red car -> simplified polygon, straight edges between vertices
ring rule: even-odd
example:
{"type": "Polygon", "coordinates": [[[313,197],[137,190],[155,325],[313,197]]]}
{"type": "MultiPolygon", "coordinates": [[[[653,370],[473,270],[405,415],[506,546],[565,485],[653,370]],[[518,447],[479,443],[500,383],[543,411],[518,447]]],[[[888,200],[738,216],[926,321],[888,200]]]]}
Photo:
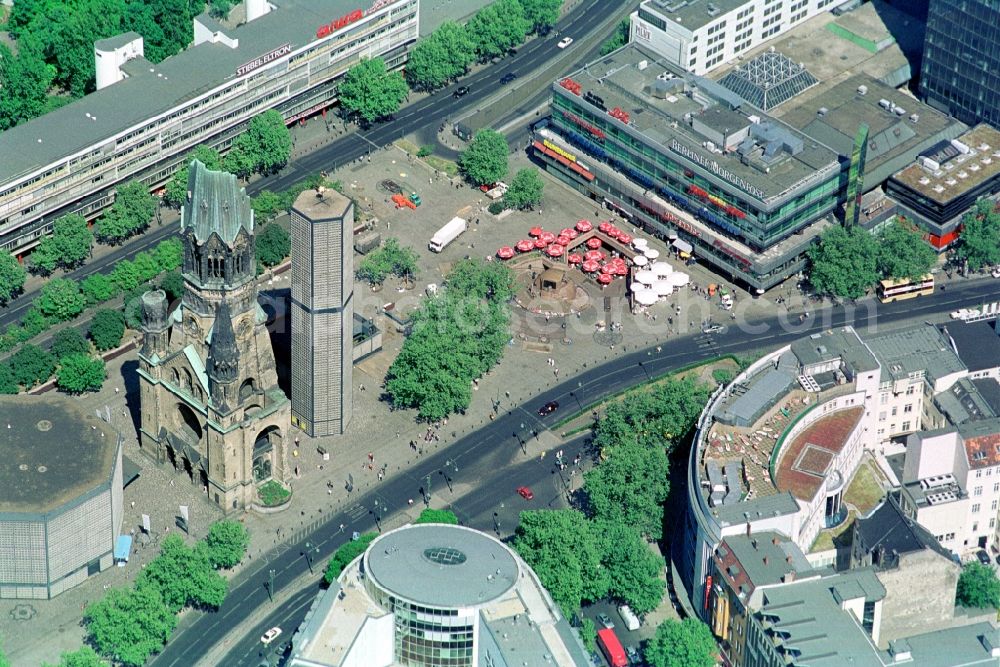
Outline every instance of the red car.
{"type": "Polygon", "coordinates": [[[521,486],[516,489],[518,494],[522,496],[526,500],[532,500],[534,496],[532,491],[529,487],[525,486],[521,486]]]}

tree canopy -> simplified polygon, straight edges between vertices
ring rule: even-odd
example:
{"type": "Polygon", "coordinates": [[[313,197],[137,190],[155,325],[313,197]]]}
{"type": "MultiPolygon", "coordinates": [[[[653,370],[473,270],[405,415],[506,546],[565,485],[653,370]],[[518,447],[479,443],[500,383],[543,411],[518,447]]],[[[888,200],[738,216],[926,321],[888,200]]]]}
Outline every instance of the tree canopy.
{"type": "Polygon", "coordinates": [[[53,665],[43,664],[43,667],[108,667],[108,663],[100,658],[100,657],[90,646],[85,646],[75,651],[61,653],[59,664],[53,665]]]}
{"type": "Polygon", "coordinates": [[[20,293],[26,279],[26,270],[19,264],[14,256],[5,251],[0,253],[0,305],[4,305],[20,293]]]}
{"type": "Polygon", "coordinates": [[[54,222],[52,235],[45,237],[31,253],[32,265],[44,274],[49,274],[57,268],[71,269],[80,266],[90,255],[94,237],[84,217],[77,214],[69,214],[59,218],[54,222]]]}
{"type": "Polygon", "coordinates": [[[536,168],[521,168],[514,176],[504,197],[504,201],[507,207],[513,209],[531,209],[541,202],[544,184],[536,168]]]}
{"type": "Polygon", "coordinates": [[[468,179],[476,186],[487,184],[491,185],[505,178],[509,170],[508,162],[509,152],[509,147],[503,134],[488,128],[478,130],[467,149],[461,153],[459,160],[460,167],[468,179]]]}
{"type": "Polygon", "coordinates": [[[809,273],[809,279],[816,292],[846,298],[860,298],[878,279],[878,243],[874,236],[858,226],[847,227],[836,225],[825,231],[820,237],[819,242],[808,249],[807,254],[811,262],[809,273]]]}
{"type": "Polygon", "coordinates": [[[709,387],[698,384],[691,376],[683,379],[672,378],[649,387],[641,387],[629,392],[624,400],[609,404],[595,429],[594,444],[603,452],[611,452],[620,443],[634,442],[647,447],[664,447],[668,451],[689,432],[702,409],[709,395],[709,387]]]}
{"type": "Polygon", "coordinates": [[[214,568],[232,568],[239,564],[246,554],[249,543],[249,532],[241,522],[232,520],[220,520],[210,526],[207,536],[199,545],[203,550],[209,561],[214,568]]]}
{"type": "Polygon", "coordinates": [[[661,578],[665,564],[664,560],[646,541],[635,527],[615,521],[597,521],[591,526],[601,548],[603,566],[609,579],[608,594],[626,604],[637,614],[645,614],[657,608],[661,602],[665,588],[665,580],[661,578]]]}
{"type": "Polygon", "coordinates": [[[102,600],[91,604],[86,608],[83,619],[88,631],[88,640],[101,654],[129,667],[141,667],[151,655],[159,651],[169,638],[176,625],[176,617],[165,604],[158,590],[152,586],[138,586],[134,589],[112,588],[102,600]]]}
{"type": "Polygon", "coordinates": [[[581,513],[573,509],[522,511],[512,544],[515,550],[534,570],[542,583],[566,614],[570,615],[580,609],[581,602],[596,600],[604,596],[609,586],[608,571],[602,567],[601,547],[591,525],[581,513]]]}
{"type": "Polygon", "coordinates": [[[975,208],[964,215],[962,221],[963,226],[960,235],[960,242],[956,250],[956,257],[967,262],[970,269],[975,270],[994,265],[1000,264],[1000,210],[992,200],[985,198],[977,201],[975,208]]]}
{"type": "Polygon", "coordinates": [[[145,185],[138,181],[133,180],[118,188],[113,206],[98,221],[98,237],[105,243],[116,245],[146,229],[150,223],[156,211],[156,198],[151,195],[145,185]]]}
{"type": "Polygon", "coordinates": [[[102,352],[117,347],[120,343],[125,331],[125,316],[120,310],[100,309],[94,315],[90,324],[88,333],[96,348],[102,352]]]}
{"type": "Polygon", "coordinates": [[[408,89],[401,72],[388,72],[383,58],[364,58],[349,70],[338,87],[338,93],[341,105],[348,113],[358,116],[367,124],[394,114],[408,95],[408,89]]]}
{"type": "Polygon", "coordinates": [[[642,445],[632,438],[618,443],[603,462],[585,474],[587,500],[594,518],[633,527],[653,541],[662,537],[663,508],[669,489],[669,462],[663,445],[642,445]]]}
{"type": "Polygon", "coordinates": [[[291,135],[280,113],[272,109],[254,117],[249,123],[247,129],[236,138],[224,164],[236,164],[238,168],[229,170],[245,178],[249,173],[254,172],[266,175],[275,173],[285,166],[291,154],[292,144],[291,135]]]}
{"type": "Polygon", "coordinates": [[[58,331],[54,334],[50,350],[56,359],[60,360],[72,354],[90,354],[90,344],[77,328],[67,327],[58,331]]]}
{"type": "Polygon", "coordinates": [[[12,369],[9,363],[4,361],[0,363],[0,394],[5,395],[13,395],[19,393],[20,389],[16,380],[12,369]]]}
{"type": "Polygon", "coordinates": [[[984,565],[978,562],[972,562],[964,567],[957,584],[956,593],[956,603],[966,607],[979,608],[1000,608],[1000,581],[992,567],[984,565]]]}
{"type": "Polygon", "coordinates": [[[289,233],[278,224],[272,223],[265,226],[256,239],[256,259],[265,267],[272,267],[281,263],[291,252],[291,242],[289,233]]]}
{"type": "Polygon", "coordinates": [[[465,74],[475,58],[475,44],[465,27],[453,21],[445,21],[428,36],[418,41],[411,51],[406,66],[406,79],[414,89],[425,90],[434,90],[465,74]]]}
{"type": "Polygon", "coordinates": [[[644,655],[651,667],[715,667],[718,654],[718,650],[710,629],[702,621],[692,618],[687,618],[682,621],[668,619],[658,626],[655,635],[647,644],[644,655]]]}
{"type": "Polygon", "coordinates": [[[412,248],[401,246],[397,238],[389,237],[381,247],[367,254],[359,264],[356,273],[356,277],[372,285],[380,285],[390,274],[399,277],[411,277],[416,274],[418,269],[417,265],[418,255],[412,248]]]}
{"type": "Polygon", "coordinates": [[[917,280],[930,271],[937,260],[937,252],[924,240],[923,235],[914,225],[897,219],[884,228],[878,236],[878,271],[884,278],[917,280]]]}
{"type": "Polygon", "coordinates": [[[558,20],[563,2],[563,0],[520,0],[524,13],[525,17],[532,29],[537,31],[549,27],[554,26],[558,20]]]}
{"type": "Polygon", "coordinates": [[[16,58],[5,44],[0,44],[0,88],[5,92],[0,97],[0,131],[6,130],[22,122],[41,115],[48,110],[48,92],[56,73],[54,67],[46,63],[42,46],[37,39],[25,37],[18,43],[18,53],[16,58]]]}
{"type": "Polygon", "coordinates": [[[480,61],[484,63],[507,54],[509,50],[523,43],[528,32],[532,27],[519,0],[496,0],[482,9],[467,23],[466,28],[476,46],[476,52],[480,61]]]}
{"type": "Polygon", "coordinates": [[[344,568],[358,556],[364,553],[370,543],[378,536],[378,532],[369,532],[360,535],[359,539],[350,541],[342,545],[335,551],[324,572],[324,580],[327,585],[334,582],[340,575],[344,568]]]}
{"type": "Polygon", "coordinates": [[[136,581],[137,591],[150,586],[159,593],[170,612],[176,613],[186,606],[208,609],[217,609],[223,603],[229,583],[214,570],[206,554],[202,549],[194,549],[185,544],[182,537],[174,533],[163,539],[161,546],[161,553],[142,570],[136,581]]]}
{"type": "Polygon", "coordinates": [[[602,56],[606,55],[614,51],[628,43],[630,32],[630,19],[627,17],[618,23],[612,36],[602,44],[601,51],[602,56]]]}
{"type": "Polygon", "coordinates": [[[63,278],[52,278],[42,288],[39,295],[36,299],[35,304],[43,315],[57,321],[64,321],[74,318],[82,312],[86,305],[86,300],[80,290],[79,284],[74,280],[63,278]]]}
{"type": "Polygon", "coordinates": [[[88,354],[74,353],[61,359],[59,368],[57,372],[57,386],[66,393],[76,394],[99,391],[106,377],[106,368],[102,359],[89,356],[88,354]]]}
{"type": "Polygon", "coordinates": [[[159,283],[159,288],[165,292],[168,300],[174,300],[180,298],[183,294],[185,287],[185,283],[183,275],[180,271],[175,270],[164,273],[159,283]]]}

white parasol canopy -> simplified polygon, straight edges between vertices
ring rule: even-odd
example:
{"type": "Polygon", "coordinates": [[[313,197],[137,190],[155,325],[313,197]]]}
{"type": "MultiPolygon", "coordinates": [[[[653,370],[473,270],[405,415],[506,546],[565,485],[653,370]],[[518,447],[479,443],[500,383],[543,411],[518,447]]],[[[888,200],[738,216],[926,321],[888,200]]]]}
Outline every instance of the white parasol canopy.
{"type": "Polygon", "coordinates": [[[682,287],[686,285],[690,282],[690,276],[687,274],[679,272],[669,274],[665,279],[668,283],[676,287],[682,287]]]}
{"type": "Polygon", "coordinates": [[[634,277],[636,281],[648,285],[652,284],[656,281],[657,277],[652,271],[646,270],[643,270],[636,272],[634,277]]]}
{"type": "Polygon", "coordinates": [[[657,280],[650,288],[659,296],[668,296],[673,292],[674,286],[665,280],[657,280]]]}
{"type": "Polygon", "coordinates": [[[641,305],[646,306],[655,304],[659,298],[655,292],[646,288],[645,290],[635,292],[634,297],[636,302],[641,305]]]}
{"type": "Polygon", "coordinates": [[[635,238],[632,242],[632,246],[637,250],[643,251],[648,245],[648,239],[642,238],[635,238]]]}
{"type": "Polygon", "coordinates": [[[647,248],[642,252],[648,259],[653,260],[657,259],[661,253],[657,249],[653,248],[647,248]]]}
{"type": "Polygon", "coordinates": [[[636,255],[632,260],[635,265],[641,267],[646,265],[650,261],[643,255],[636,255]]]}
{"type": "Polygon", "coordinates": [[[666,262],[659,261],[654,263],[648,268],[658,276],[664,276],[668,275],[673,272],[673,268],[666,262]]]}
{"type": "Polygon", "coordinates": [[[650,289],[648,286],[642,283],[634,280],[631,284],[630,288],[633,293],[638,292],[650,289]]]}

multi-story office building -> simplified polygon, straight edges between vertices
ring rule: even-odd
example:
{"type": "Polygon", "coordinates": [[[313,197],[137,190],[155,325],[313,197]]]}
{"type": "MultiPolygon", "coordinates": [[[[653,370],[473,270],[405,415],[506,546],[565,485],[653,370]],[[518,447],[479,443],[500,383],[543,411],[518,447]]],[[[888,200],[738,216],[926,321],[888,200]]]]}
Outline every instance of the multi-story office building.
{"type": "Polygon", "coordinates": [[[652,233],[677,239],[677,248],[691,252],[726,275],[759,291],[769,288],[804,268],[804,250],[828,225],[840,197],[842,165],[836,152],[761,112],[742,110],[745,100],[712,81],[683,72],[637,44],[631,44],[553,84],[551,128],[538,130],[534,149],[539,159],[555,174],[598,201],[603,201],[652,233]]]}
{"type": "Polygon", "coordinates": [[[303,192],[294,203],[291,218],[292,255],[291,319],[291,423],[312,436],[338,435],[343,433],[352,415],[352,387],[354,314],[353,291],[353,232],[354,210],[353,202],[335,190],[320,190],[303,192]]]}
{"type": "Polygon", "coordinates": [[[630,39],[650,48],[670,63],[697,74],[703,74],[729,61],[810,18],[832,8],[839,0],[645,0],[630,18],[630,39]]]}
{"type": "Polygon", "coordinates": [[[950,114],[969,124],[983,121],[1000,126],[1000,51],[996,47],[1000,23],[1000,5],[993,0],[930,0],[921,72],[920,92],[929,104],[950,114]]]}
{"type": "Polygon", "coordinates": [[[194,46],[155,65],[144,59],[134,34],[100,42],[98,50],[102,89],[46,115],[0,134],[0,249],[16,253],[30,248],[49,230],[54,219],[71,211],[92,217],[112,202],[115,185],[136,178],[152,188],[167,181],[193,147],[205,143],[224,150],[252,117],[270,108],[278,109],[289,123],[325,109],[336,102],[336,83],[346,71],[363,57],[382,57],[390,68],[404,64],[408,45],[417,39],[419,0],[375,0],[368,8],[358,8],[355,0],[287,0],[276,6],[259,2],[250,3],[267,13],[229,29],[204,14],[194,19],[194,46]]]}

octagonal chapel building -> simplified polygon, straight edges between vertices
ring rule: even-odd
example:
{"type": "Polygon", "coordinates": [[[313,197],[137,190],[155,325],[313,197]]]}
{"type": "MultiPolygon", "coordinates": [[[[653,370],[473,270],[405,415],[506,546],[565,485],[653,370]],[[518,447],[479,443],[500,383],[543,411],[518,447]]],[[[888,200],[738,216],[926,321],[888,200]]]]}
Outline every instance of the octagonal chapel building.
{"type": "Polygon", "coordinates": [[[211,499],[227,511],[247,507],[257,499],[256,486],[271,478],[284,482],[287,468],[285,444],[290,423],[290,403],[278,385],[273,349],[265,326],[266,316],[257,300],[254,222],[249,198],[231,173],[208,170],[200,161],[191,163],[186,204],[182,207],[181,234],[184,247],[183,274],[186,288],[180,302],[171,308],[163,291],[150,291],[142,296],[143,336],[139,359],[141,410],[140,448],[150,456],[187,474],[193,484],[200,485],[211,499]]]}

